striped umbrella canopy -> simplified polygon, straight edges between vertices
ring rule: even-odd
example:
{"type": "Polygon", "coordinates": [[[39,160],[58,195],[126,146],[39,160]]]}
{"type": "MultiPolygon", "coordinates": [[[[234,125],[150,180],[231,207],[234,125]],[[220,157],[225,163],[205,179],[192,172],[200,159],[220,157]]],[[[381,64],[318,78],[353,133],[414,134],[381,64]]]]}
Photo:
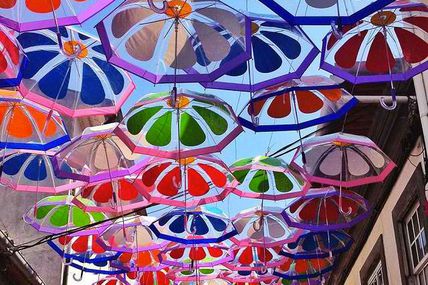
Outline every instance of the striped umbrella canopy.
{"type": "Polygon", "coordinates": [[[135,87],[133,82],[127,73],[107,62],[102,46],[98,39],[70,28],[60,27],[60,40],[54,30],[46,30],[26,32],[19,35],[18,39],[28,59],[28,63],[23,73],[23,79],[20,86],[20,90],[26,98],[67,116],[75,117],[116,114],[121,108],[126,99],[131,95],[135,87]]]}
{"type": "MultiPolygon", "coordinates": [[[[215,81],[211,82],[203,82],[202,85],[208,88],[225,89],[235,91],[241,91],[254,92],[272,85],[296,78],[300,78],[305,71],[317,55],[319,51],[300,27],[291,25],[285,21],[277,17],[264,15],[250,14],[251,26],[251,47],[252,59],[236,67],[215,81]]],[[[225,63],[230,59],[226,58],[222,63],[225,63]]]]}
{"type": "Polygon", "coordinates": [[[151,249],[153,250],[148,250],[131,253],[127,252],[120,253],[120,254],[116,260],[111,261],[111,266],[115,268],[122,269],[128,272],[149,272],[158,271],[167,268],[167,266],[160,263],[159,256],[161,251],[158,249],[151,249]]]}
{"type": "Polygon", "coordinates": [[[112,224],[101,232],[100,231],[99,240],[103,247],[110,250],[129,253],[136,253],[146,251],[163,249],[169,242],[157,238],[149,226],[157,219],[154,217],[137,215],[133,215],[117,219],[113,224],[112,224]]]}
{"type": "Polygon", "coordinates": [[[2,131],[0,135],[0,148],[15,149],[22,149],[46,151],[61,145],[69,141],[70,139],[64,126],[61,118],[59,114],[48,109],[38,104],[22,99],[21,93],[17,91],[5,90],[0,90],[0,127],[2,131]]]}
{"type": "Polygon", "coordinates": [[[22,77],[22,73],[27,63],[27,59],[24,54],[16,38],[17,35],[12,31],[6,27],[0,24],[0,51],[1,49],[0,58],[0,88],[18,86],[20,82],[22,77]]]}
{"type": "Polygon", "coordinates": [[[295,259],[287,258],[283,264],[275,269],[274,275],[287,280],[294,280],[315,278],[326,274],[332,271],[334,266],[334,258],[328,258],[304,259],[295,259]]]}
{"type": "Polygon", "coordinates": [[[263,156],[252,157],[239,160],[230,166],[231,171],[236,180],[233,186],[233,193],[241,197],[250,198],[272,200],[280,200],[298,197],[305,195],[310,186],[304,177],[294,168],[285,163],[282,159],[263,156]]]}
{"type": "Polygon", "coordinates": [[[248,245],[253,246],[271,247],[280,246],[284,244],[295,242],[305,231],[301,229],[294,228],[287,225],[281,213],[283,209],[279,207],[256,207],[241,211],[232,220],[238,234],[230,239],[239,246],[243,247],[248,245]]]}
{"type": "Polygon", "coordinates": [[[305,25],[332,25],[334,28],[336,24],[340,27],[344,24],[351,24],[356,22],[368,15],[380,9],[394,1],[395,0],[363,0],[358,2],[346,0],[300,0],[296,1],[276,0],[259,0],[277,14],[294,25],[296,24],[305,25]]]}
{"type": "MultiPolygon", "coordinates": [[[[97,212],[85,212],[81,209],[72,203],[73,196],[69,195],[59,195],[57,196],[49,196],[38,201],[34,206],[29,209],[23,217],[24,221],[34,227],[40,232],[54,234],[61,233],[70,230],[91,225],[91,224],[101,222],[108,218],[105,214],[97,212]]],[[[86,233],[96,233],[96,229],[88,229],[86,233]]],[[[88,200],[83,200],[82,203],[92,204],[92,202],[88,200]]]]}
{"type": "Polygon", "coordinates": [[[285,258],[279,254],[281,250],[281,246],[272,247],[258,246],[242,246],[232,245],[231,250],[233,251],[234,259],[229,262],[224,264],[224,266],[233,271],[258,271],[265,272],[267,269],[274,268],[280,265],[284,262],[285,258]]]}
{"type": "Polygon", "coordinates": [[[93,0],[77,1],[55,0],[2,0],[0,4],[0,22],[17,31],[24,31],[51,28],[59,26],[82,24],[86,20],[104,9],[115,0],[93,0]]]}
{"type": "Polygon", "coordinates": [[[339,119],[343,116],[358,103],[358,100],[345,90],[343,89],[333,80],[323,76],[306,76],[290,81],[281,83],[256,92],[247,105],[247,107],[241,114],[239,118],[242,125],[257,132],[287,131],[294,130],[299,130],[339,119]]]}
{"type": "MultiPolygon", "coordinates": [[[[56,172],[53,165],[52,160],[54,153],[53,151],[40,151],[15,150],[6,152],[0,160],[1,173],[0,174],[0,183],[8,188],[16,191],[20,191],[40,193],[46,193],[55,194],[69,191],[76,188],[83,186],[84,182],[59,177],[56,172]]],[[[66,171],[71,172],[73,171],[66,163],[61,166],[66,169],[66,171]]]]}
{"type": "Polygon", "coordinates": [[[201,206],[194,209],[181,209],[173,210],[165,214],[149,226],[150,228],[159,238],[170,241],[185,244],[199,244],[220,243],[238,234],[234,226],[227,216],[216,207],[201,206]]]}
{"type": "Polygon", "coordinates": [[[169,268],[165,268],[158,271],[135,272],[128,272],[124,275],[120,275],[118,279],[128,285],[142,285],[146,284],[167,285],[171,285],[173,284],[171,280],[167,277],[168,271],[169,273],[169,268]]]}
{"type": "Polygon", "coordinates": [[[128,285],[128,284],[120,280],[118,276],[116,276],[112,275],[114,276],[109,276],[102,278],[99,280],[93,283],[92,285],[128,285]]]}
{"type": "Polygon", "coordinates": [[[344,190],[340,191],[331,186],[326,188],[311,189],[306,196],[294,200],[287,206],[283,212],[283,216],[288,225],[312,231],[326,231],[346,229],[355,225],[369,216],[371,212],[371,208],[367,200],[361,196],[351,191],[344,190]]]}
{"type": "Polygon", "coordinates": [[[210,155],[200,155],[178,160],[172,159],[154,158],[148,162],[139,174],[139,178],[144,187],[142,193],[150,202],[185,208],[190,207],[194,207],[224,200],[233,189],[233,185],[237,183],[231,174],[228,168],[222,161],[215,157],[210,155]]]}
{"type": "Polygon", "coordinates": [[[183,89],[174,94],[169,92],[155,93],[144,96],[127,114],[117,130],[118,136],[122,138],[134,152],[161,157],[179,159],[208,153],[219,152],[238,136],[243,130],[239,124],[231,106],[215,96],[188,91],[183,89]]]}
{"type": "Polygon", "coordinates": [[[167,0],[162,12],[150,5],[159,5],[161,1],[155,1],[137,0],[127,0],[96,26],[110,62],[122,67],[154,83],[191,82],[213,81],[220,76],[250,58],[250,22],[244,15],[218,0],[199,1],[195,0],[167,0]]]}

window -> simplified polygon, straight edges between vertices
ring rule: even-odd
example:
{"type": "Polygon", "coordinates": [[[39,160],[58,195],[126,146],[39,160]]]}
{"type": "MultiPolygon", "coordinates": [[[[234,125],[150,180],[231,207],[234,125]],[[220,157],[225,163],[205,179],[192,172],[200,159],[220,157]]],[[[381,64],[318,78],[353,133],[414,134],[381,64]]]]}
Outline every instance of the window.
{"type": "Polygon", "coordinates": [[[380,260],[379,262],[369,278],[367,285],[384,285],[383,276],[382,266],[382,262],[380,260]]]}
{"type": "Polygon", "coordinates": [[[428,258],[428,246],[425,231],[424,221],[421,219],[423,218],[421,213],[420,204],[416,203],[407,216],[405,220],[406,244],[407,246],[409,263],[411,270],[411,281],[416,285],[428,285],[428,266],[427,262],[428,258]]]}

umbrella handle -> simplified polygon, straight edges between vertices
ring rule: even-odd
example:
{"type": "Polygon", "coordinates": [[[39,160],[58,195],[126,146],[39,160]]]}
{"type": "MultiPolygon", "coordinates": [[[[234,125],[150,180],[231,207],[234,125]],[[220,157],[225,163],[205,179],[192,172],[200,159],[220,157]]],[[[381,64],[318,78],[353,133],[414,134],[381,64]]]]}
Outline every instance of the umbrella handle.
{"type": "Polygon", "coordinates": [[[352,211],[352,207],[348,207],[347,211],[346,212],[343,208],[342,194],[340,191],[339,202],[339,211],[342,215],[347,216],[351,215],[352,211]]]}
{"type": "Polygon", "coordinates": [[[73,279],[77,282],[79,282],[83,280],[83,271],[82,269],[79,277],[76,277],[76,273],[74,273],[72,277],[73,277],[73,279]]]}
{"type": "Polygon", "coordinates": [[[195,235],[196,233],[196,229],[195,227],[191,230],[189,232],[188,227],[188,218],[186,214],[184,217],[184,226],[185,230],[188,234],[195,235]]]}
{"type": "Polygon", "coordinates": [[[380,99],[380,103],[383,108],[390,111],[394,110],[397,107],[396,92],[395,88],[392,88],[391,91],[391,95],[392,103],[393,104],[389,105],[385,102],[385,97],[381,97],[380,99]]]}
{"type": "Polygon", "coordinates": [[[163,1],[162,6],[163,7],[159,8],[153,3],[153,0],[147,0],[148,5],[152,11],[156,12],[154,13],[162,14],[166,11],[168,7],[167,2],[166,0],[163,1]]]}
{"type": "Polygon", "coordinates": [[[343,28],[341,24],[337,25],[336,26],[336,21],[332,20],[334,21],[331,21],[331,24],[332,32],[336,39],[340,40],[343,36],[342,28],[343,28]]]}

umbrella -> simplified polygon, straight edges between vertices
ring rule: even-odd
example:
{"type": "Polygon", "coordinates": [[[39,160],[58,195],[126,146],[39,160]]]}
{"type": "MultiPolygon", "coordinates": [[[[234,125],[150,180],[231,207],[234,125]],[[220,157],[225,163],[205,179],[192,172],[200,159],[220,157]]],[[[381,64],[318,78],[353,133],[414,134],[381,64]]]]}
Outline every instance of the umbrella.
{"type": "Polygon", "coordinates": [[[220,265],[219,267],[208,268],[204,268],[189,270],[176,269],[169,272],[168,275],[169,278],[178,285],[191,285],[195,284],[202,285],[228,285],[228,283],[220,278],[221,274],[224,270],[219,269],[220,265]]]}
{"type": "Polygon", "coordinates": [[[303,144],[301,148],[297,149],[291,164],[304,174],[308,181],[329,185],[345,187],[353,187],[371,183],[382,182],[394,168],[395,164],[388,158],[376,144],[367,137],[341,133],[327,135],[314,137],[307,140],[303,144]],[[304,158],[301,157],[304,152],[304,158]]]}
{"type": "Polygon", "coordinates": [[[81,136],[75,138],[68,144],[62,147],[55,155],[53,161],[59,175],[86,182],[92,184],[115,180],[132,174],[144,166],[148,158],[140,155],[133,155],[120,138],[112,132],[117,126],[117,122],[100,126],[86,128],[83,132],[81,136]],[[78,171],[71,173],[66,171],[61,167],[65,163],[78,171]]]}
{"type": "Polygon", "coordinates": [[[3,0],[0,4],[0,22],[15,30],[22,32],[23,31],[57,27],[57,26],[72,25],[80,24],[100,11],[104,9],[115,0],[92,0],[78,1],[44,0],[3,0]]]}
{"type": "Polygon", "coordinates": [[[212,81],[250,58],[250,21],[242,14],[218,0],[196,1],[171,0],[166,2],[163,11],[158,11],[152,6],[154,1],[139,0],[137,1],[126,1],[100,23],[97,27],[109,61],[154,83],[193,82],[212,81]]]}
{"type": "Polygon", "coordinates": [[[332,33],[324,39],[321,67],[330,72],[355,84],[378,82],[391,82],[391,94],[393,98],[393,105],[389,106],[381,101],[385,108],[393,109],[396,105],[395,98],[395,89],[393,81],[405,81],[422,72],[428,68],[428,43],[426,39],[428,35],[426,25],[428,8],[423,4],[412,3],[401,5],[395,3],[373,14],[359,23],[355,26],[346,28],[347,30],[339,40],[332,33]]]}
{"type": "MultiPolygon", "coordinates": [[[[32,226],[41,232],[55,234],[74,229],[91,225],[91,224],[101,222],[108,218],[105,214],[97,212],[85,212],[71,202],[74,196],[66,195],[60,195],[58,196],[49,196],[39,201],[31,208],[27,212],[23,217],[24,221],[32,226]]],[[[88,228],[87,233],[96,233],[96,230],[88,228]]],[[[92,204],[92,202],[88,200],[83,200],[82,203],[92,204]]]]}
{"type": "Polygon", "coordinates": [[[356,2],[355,1],[339,0],[307,0],[303,1],[269,0],[259,0],[277,14],[292,24],[309,25],[339,25],[339,29],[344,24],[351,24],[356,22],[368,15],[380,9],[394,1],[395,0],[364,0],[356,2]]]}
{"type": "Polygon", "coordinates": [[[120,280],[119,277],[115,276],[109,276],[102,278],[91,285],[128,285],[128,284],[120,280]]]}
{"type": "Polygon", "coordinates": [[[22,72],[25,67],[27,63],[27,58],[25,57],[19,44],[15,37],[16,35],[10,30],[4,26],[0,24],[0,88],[11,87],[19,85],[22,77],[22,72]]]}
{"type": "Polygon", "coordinates": [[[318,277],[320,278],[305,278],[292,280],[290,279],[285,279],[281,278],[275,283],[273,284],[278,285],[323,285],[325,284],[325,280],[323,276],[318,277]]]}
{"type": "Polygon", "coordinates": [[[168,268],[157,271],[155,271],[149,272],[151,271],[143,272],[129,272],[124,276],[119,276],[119,279],[127,284],[138,285],[150,284],[163,285],[172,285],[173,283],[169,279],[167,276],[169,270],[168,268]]]}
{"type": "MultiPolygon", "coordinates": [[[[18,191],[49,193],[53,194],[70,191],[71,190],[83,186],[84,182],[76,181],[69,179],[59,177],[54,170],[54,167],[52,163],[53,152],[28,151],[22,150],[24,151],[12,151],[5,155],[0,160],[1,173],[0,174],[0,183],[13,190],[18,191]]],[[[67,169],[68,173],[73,171],[67,164],[63,164],[62,167],[67,169]]]]}
{"type": "Polygon", "coordinates": [[[285,163],[282,159],[262,156],[257,157],[242,159],[231,165],[230,170],[237,181],[233,185],[233,193],[239,196],[247,198],[253,198],[271,200],[280,200],[298,197],[305,195],[310,186],[302,175],[292,167],[285,163]]]}
{"type": "Polygon", "coordinates": [[[62,236],[55,240],[50,240],[47,242],[49,246],[57,252],[61,257],[66,259],[75,260],[85,263],[97,263],[101,262],[114,260],[119,257],[119,253],[112,251],[107,251],[98,243],[96,234],[89,234],[84,231],[80,231],[71,235],[62,236]]]}
{"type": "Polygon", "coordinates": [[[174,97],[170,92],[156,93],[147,95],[136,104],[127,114],[117,130],[117,134],[122,138],[133,151],[150,155],[177,159],[215,152],[219,152],[242,132],[242,128],[238,123],[232,108],[226,103],[217,97],[179,89],[174,97]]]}
{"type": "Polygon", "coordinates": [[[349,228],[368,217],[371,211],[368,201],[356,193],[349,191],[340,191],[332,187],[316,189],[310,190],[306,196],[296,199],[289,204],[283,212],[283,216],[288,225],[291,226],[313,231],[324,231],[337,230],[349,228]]]}
{"type": "Polygon", "coordinates": [[[258,271],[260,272],[254,271],[227,271],[222,274],[222,278],[227,281],[235,285],[262,285],[275,284],[274,282],[279,278],[273,275],[273,269],[268,269],[264,272],[258,271]]]}
{"type": "Polygon", "coordinates": [[[100,42],[95,38],[69,28],[61,27],[60,31],[62,44],[59,43],[56,33],[52,30],[45,30],[21,33],[18,37],[19,42],[23,48],[29,62],[23,73],[23,78],[20,88],[25,98],[41,104],[46,107],[57,111],[62,114],[72,117],[115,114],[120,110],[122,105],[135,88],[134,84],[127,73],[107,62],[100,42]]]}
{"type": "MultiPolygon", "coordinates": [[[[292,26],[278,17],[250,14],[251,26],[251,44],[252,59],[246,63],[243,63],[213,82],[203,82],[202,85],[209,88],[225,89],[235,91],[243,91],[252,92],[295,78],[300,78],[305,71],[315,58],[319,51],[299,26],[292,26]]],[[[225,63],[229,60],[227,58],[222,61],[225,63]]]]}
{"type": "Polygon", "coordinates": [[[45,151],[63,144],[70,140],[61,118],[58,113],[52,111],[38,104],[26,100],[22,100],[21,94],[16,91],[0,90],[0,119],[1,125],[0,144],[0,148],[38,150],[45,151]]]}
{"type": "Polygon", "coordinates": [[[239,118],[242,125],[257,132],[285,131],[302,129],[336,120],[343,116],[358,103],[358,100],[345,90],[340,88],[336,82],[328,78],[321,76],[304,76],[304,77],[270,87],[255,93],[253,97],[249,102],[246,109],[241,114],[239,118]]]}
{"type": "Polygon", "coordinates": [[[121,252],[133,253],[145,251],[163,249],[169,242],[158,239],[149,227],[157,218],[146,216],[133,215],[121,218],[120,218],[100,233],[99,240],[103,247],[110,250],[121,252]]]}
{"type": "Polygon", "coordinates": [[[237,234],[237,231],[227,216],[217,208],[203,206],[191,210],[181,209],[174,210],[167,213],[162,216],[149,227],[159,238],[170,241],[185,244],[205,244],[222,242],[232,237],[237,234]]]}
{"type": "Polygon", "coordinates": [[[126,176],[125,177],[105,182],[99,182],[88,184],[81,188],[78,194],[72,202],[86,211],[95,211],[107,213],[121,213],[128,211],[145,207],[151,205],[140,192],[142,187],[140,182],[136,181],[134,176],[126,176]],[[95,203],[95,206],[93,206],[82,204],[80,198],[88,199],[95,203]]]}
{"type": "Polygon", "coordinates": [[[111,262],[111,266],[120,269],[122,269],[128,272],[149,272],[158,271],[167,267],[167,266],[160,263],[159,257],[160,251],[159,249],[152,249],[154,250],[149,250],[132,253],[126,252],[121,253],[119,257],[115,260],[111,262]]]}
{"type": "Polygon", "coordinates": [[[286,223],[281,213],[283,209],[274,207],[256,207],[242,211],[235,216],[232,221],[238,233],[238,234],[230,239],[240,247],[249,246],[255,246],[274,247],[293,242],[295,242],[305,231],[300,229],[289,227],[286,223]]]}
{"type": "Polygon", "coordinates": [[[281,246],[270,247],[260,246],[245,246],[241,247],[236,245],[230,246],[234,256],[233,260],[223,265],[230,270],[235,271],[257,271],[264,272],[270,268],[274,268],[282,264],[285,258],[279,254],[281,250],[281,246]]]}
{"type": "Polygon", "coordinates": [[[283,264],[275,269],[274,275],[287,280],[292,280],[305,279],[315,278],[323,275],[333,270],[334,264],[334,258],[303,259],[293,259],[287,258],[283,264]]]}
{"type": "Polygon", "coordinates": [[[280,254],[290,258],[299,259],[324,258],[335,256],[347,251],[351,246],[353,242],[353,238],[343,231],[325,231],[323,232],[309,232],[299,237],[297,241],[285,244],[280,254]]]}
{"type": "Polygon", "coordinates": [[[215,266],[223,264],[226,262],[233,260],[233,256],[229,248],[229,246],[223,243],[204,244],[198,245],[193,244],[187,245],[183,244],[171,243],[160,255],[161,263],[169,266],[178,267],[187,270],[192,270],[202,268],[211,268],[215,266]]]}
{"type": "Polygon", "coordinates": [[[204,155],[195,157],[191,157],[177,161],[173,159],[163,159],[155,158],[148,162],[146,167],[143,168],[139,175],[139,178],[144,186],[142,194],[152,203],[157,203],[180,207],[192,207],[215,202],[223,200],[232,190],[231,184],[234,180],[227,167],[222,161],[212,156],[204,155]]]}

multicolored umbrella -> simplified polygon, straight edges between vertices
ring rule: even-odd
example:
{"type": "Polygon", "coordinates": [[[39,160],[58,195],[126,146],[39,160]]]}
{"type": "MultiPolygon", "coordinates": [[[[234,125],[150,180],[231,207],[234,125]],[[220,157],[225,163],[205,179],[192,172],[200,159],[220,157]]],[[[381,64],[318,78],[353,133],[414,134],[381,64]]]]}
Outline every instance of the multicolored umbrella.
{"type": "Polygon", "coordinates": [[[119,277],[115,276],[109,276],[102,278],[96,282],[95,282],[91,285],[128,285],[128,284],[120,280],[119,277]]]}
{"type": "Polygon", "coordinates": [[[392,108],[396,106],[393,81],[405,81],[428,69],[428,30],[425,25],[428,20],[428,9],[424,4],[408,2],[411,4],[400,5],[394,3],[384,9],[373,14],[354,26],[346,27],[347,31],[343,35],[341,39],[337,39],[332,33],[323,40],[323,49],[321,67],[330,72],[355,84],[377,82],[391,82],[394,104],[390,107],[382,101],[383,106],[392,108]]]}
{"type": "Polygon", "coordinates": [[[309,25],[339,25],[339,27],[344,24],[353,24],[366,16],[380,9],[394,1],[395,0],[364,0],[356,2],[355,1],[351,2],[346,0],[306,0],[292,1],[292,2],[284,0],[259,0],[274,12],[292,24],[309,25]]]}
{"type": "Polygon", "coordinates": [[[187,270],[193,270],[201,268],[210,268],[224,263],[233,260],[233,255],[229,249],[229,246],[223,243],[219,243],[196,245],[188,245],[172,243],[160,254],[161,263],[169,266],[178,267],[187,270]]]}
{"type": "MultiPolygon", "coordinates": [[[[44,198],[36,203],[33,207],[29,209],[23,218],[25,222],[29,224],[41,232],[53,234],[61,233],[65,231],[87,226],[94,223],[101,222],[108,218],[105,214],[97,212],[85,212],[72,203],[73,196],[67,195],[61,195],[59,196],[51,196],[44,198]]],[[[96,233],[96,229],[88,229],[86,234],[96,233]]],[[[82,203],[92,204],[92,202],[88,200],[83,200],[82,203]]]]}
{"type": "Polygon", "coordinates": [[[107,249],[120,252],[133,253],[153,250],[157,250],[165,248],[169,242],[158,239],[149,227],[156,219],[154,217],[134,215],[120,218],[102,232],[100,232],[99,239],[103,247],[107,249]]]}
{"type": "Polygon", "coordinates": [[[222,274],[222,278],[227,281],[235,285],[262,285],[275,284],[274,282],[279,278],[273,275],[273,269],[267,269],[263,272],[251,271],[227,271],[222,274]]]}
{"type": "Polygon", "coordinates": [[[18,36],[19,43],[23,48],[29,62],[23,73],[23,78],[20,89],[25,97],[46,107],[57,111],[62,114],[72,117],[115,114],[120,110],[122,105],[136,87],[127,73],[107,62],[103,49],[99,40],[70,28],[59,28],[61,36],[61,44],[54,30],[45,30],[23,33],[18,36]]]}
{"type": "Polygon", "coordinates": [[[143,0],[133,1],[128,0],[102,21],[97,27],[109,61],[154,83],[193,82],[212,81],[219,77],[250,58],[250,21],[242,14],[218,0],[196,1],[170,0],[164,3],[164,8],[161,12],[151,7],[151,2],[143,0]]]}
{"type": "Polygon", "coordinates": [[[327,135],[314,137],[305,141],[299,149],[297,149],[292,161],[291,165],[297,168],[311,182],[344,187],[353,187],[366,184],[380,182],[384,181],[390,172],[394,169],[395,165],[381,149],[372,141],[368,137],[354,135],[343,133],[336,133],[327,135]],[[305,160],[301,157],[304,152],[305,160]]]}
{"type": "Polygon", "coordinates": [[[148,158],[140,155],[135,155],[129,150],[121,139],[113,133],[114,129],[118,126],[117,122],[100,126],[86,128],[83,132],[81,136],[75,138],[68,144],[61,148],[54,157],[53,161],[61,177],[65,177],[90,183],[99,183],[125,177],[131,175],[145,165],[148,158]],[[77,170],[77,172],[68,172],[64,170],[62,166],[64,163],[77,170]]]}
{"type": "Polygon", "coordinates": [[[115,0],[92,0],[76,1],[46,0],[3,0],[0,4],[0,22],[17,31],[25,31],[56,27],[61,26],[81,24],[86,20],[105,8],[115,0]]]}
{"type": "Polygon", "coordinates": [[[22,100],[21,94],[16,91],[0,90],[0,127],[2,131],[0,135],[0,148],[36,150],[46,151],[52,148],[62,145],[70,140],[61,118],[58,113],[52,111],[38,104],[26,100],[22,100]]]}
{"type": "Polygon", "coordinates": [[[170,211],[162,216],[149,227],[159,238],[170,241],[185,244],[199,244],[220,243],[238,234],[234,226],[227,216],[217,208],[203,206],[190,210],[182,209],[170,211]]]}
{"type": "Polygon", "coordinates": [[[142,183],[135,180],[136,176],[125,176],[125,177],[108,181],[89,184],[81,188],[78,194],[73,201],[78,206],[87,211],[95,211],[107,213],[122,213],[128,211],[145,207],[151,204],[149,203],[141,193],[142,183]],[[96,205],[93,206],[82,204],[80,198],[90,199],[96,205]]]}
{"type": "MultiPolygon", "coordinates": [[[[319,51],[299,26],[292,26],[285,21],[277,17],[254,14],[250,15],[251,25],[251,44],[252,60],[238,66],[213,82],[203,82],[202,85],[208,88],[225,89],[235,91],[241,91],[254,92],[272,85],[296,78],[300,78],[305,71],[319,53],[319,51]]],[[[222,62],[223,65],[230,59],[226,58],[222,62]]]]}
{"type": "Polygon", "coordinates": [[[353,242],[353,238],[343,231],[326,231],[324,232],[309,232],[299,237],[297,241],[285,244],[280,254],[290,258],[298,259],[325,258],[335,256],[347,251],[351,246],[353,242]]]}
{"type": "Polygon", "coordinates": [[[349,228],[368,217],[371,212],[371,208],[368,203],[368,201],[361,196],[353,192],[344,190],[340,191],[332,187],[317,189],[311,189],[305,197],[298,198],[291,202],[283,212],[283,216],[288,225],[295,227],[313,231],[324,231],[339,230],[349,228]]]}
{"type": "Polygon", "coordinates": [[[280,265],[284,262],[285,258],[279,254],[281,250],[281,246],[272,247],[258,246],[246,246],[240,247],[236,245],[232,245],[231,250],[233,251],[234,259],[229,262],[223,265],[230,270],[235,271],[257,271],[264,272],[270,268],[274,268],[280,265]]]}
{"type": "Polygon", "coordinates": [[[169,271],[169,269],[168,268],[157,271],[139,272],[130,272],[126,273],[125,279],[123,276],[119,276],[119,279],[127,284],[136,285],[152,284],[161,285],[172,285],[173,283],[168,279],[167,275],[169,271]]]}
{"type": "Polygon", "coordinates": [[[224,270],[218,269],[222,266],[217,267],[209,268],[204,268],[189,270],[185,270],[177,269],[173,270],[168,273],[168,278],[170,279],[178,285],[191,285],[195,284],[202,285],[228,285],[228,283],[219,278],[224,270]]]}
{"type": "MultiPolygon", "coordinates": [[[[50,151],[46,152],[32,151],[12,151],[1,157],[0,162],[1,171],[0,176],[0,183],[10,189],[17,191],[48,193],[54,194],[68,191],[83,186],[84,182],[58,177],[54,169],[52,162],[52,158],[54,153],[50,151]]],[[[63,164],[62,167],[67,169],[67,171],[72,172],[73,171],[67,164],[63,164]]]]}
{"type": "Polygon", "coordinates": [[[280,200],[298,197],[305,195],[310,185],[302,175],[292,167],[286,164],[282,159],[262,156],[257,157],[242,159],[231,165],[230,169],[236,180],[233,184],[233,193],[241,197],[271,200],[280,200]]]}
{"type": "Polygon", "coordinates": [[[320,277],[316,278],[305,278],[292,280],[290,279],[285,279],[281,278],[275,283],[273,284],[278,285],[321,285],[325,284],[325,280],[324,276],[321,275],[320,277]]]}
{"type": "Polygon", "coordinates": [[[257,132],[287,131],[292,130],[298,130],[306,128],[339,119],[343,116],[358,103],[358,100],[345,90],[339,87],[336,82],[326,77],[320,76],[304,76],[304,77],[270,87],[255,93],[252,99],[248,102],[247,107],[241,114],[239,118],[242,125],[257,132]]]}
{"type": "Polygon", "coordinates": [[[61,257],[66,259],[75,260],[85,263],[96,263],[114,260],[119,257],[119,253],[112,251],[107,251],[102,247],[100,245],[97,240],[97,235],[93,234],[88,234],[84,231],[81,231],[68,236],[63,236],[55,240],[51,240],[47,242],[50,247],[58,253],[61,257]]]}
{"type": "Polygon", "coordinates": [[[150,202],[169,205],[179,207],[194,207],[200,205],[222,201],[232,190],[231,185],[236,183],[233,177],[225,164],[220,160],[212,156],[205,155],[194,157],[189,157],[181,160],[155,158],[148,162],[146,167],[143,168],[139,175],[144,187],[142,193],[150,202]]]}
{"type": "Polygon", "coordinates": [[[323,275],[333,270],[334,264],[334,258],[303,259],[292,259],[288,258],[284,263],[275,269],[274,275],[287,280],[291,280],[306,279],[315,278],[323,275]]]}
{"type": "Polygon", "coordinates": [[[273,207],[256,207],[242,211],[235,216],[232,221],[238,233],[238,234],[230,239],[240,247],[249,246],[255,246],[274,247],[289,243],[295,242],[305,231],[301,229],[292,228],[287,225],[281,213],[284,209],[273,207]]]}
{"type": "Polygon", "coordinates": [[[22,73],[25,68],[27,63],[27,59],[24,54],[16,39],[16,35],[10,30],[4,26],[0,24],[0,88],[18,86],[20,82],[22,77],[22,73]]]}
{"type": "Polygon", "coordinates": [[[147,250],[133,253],[125,252],[121,253],[119,257],[115,260],[111,261],[111,266],[117,268],[122,269],[128,272],[149,272],[158,271],[168,267],[165,265],[160,263],[159,257],[160,253],[160,249],[155,249],[151,250],[147,250]]]}
{"type": "Polygon", "coordinates": [[[178,90],[176,96],[169,92],[149,94],[142,98],[127,114],[117,130],[118,136],[122,138],[133,151],[149,155],[178,159],[215,152],[219,152],[243,131],[237,120],[232,108],[222,100],[214,96],[183,90],[178,90]]]}

